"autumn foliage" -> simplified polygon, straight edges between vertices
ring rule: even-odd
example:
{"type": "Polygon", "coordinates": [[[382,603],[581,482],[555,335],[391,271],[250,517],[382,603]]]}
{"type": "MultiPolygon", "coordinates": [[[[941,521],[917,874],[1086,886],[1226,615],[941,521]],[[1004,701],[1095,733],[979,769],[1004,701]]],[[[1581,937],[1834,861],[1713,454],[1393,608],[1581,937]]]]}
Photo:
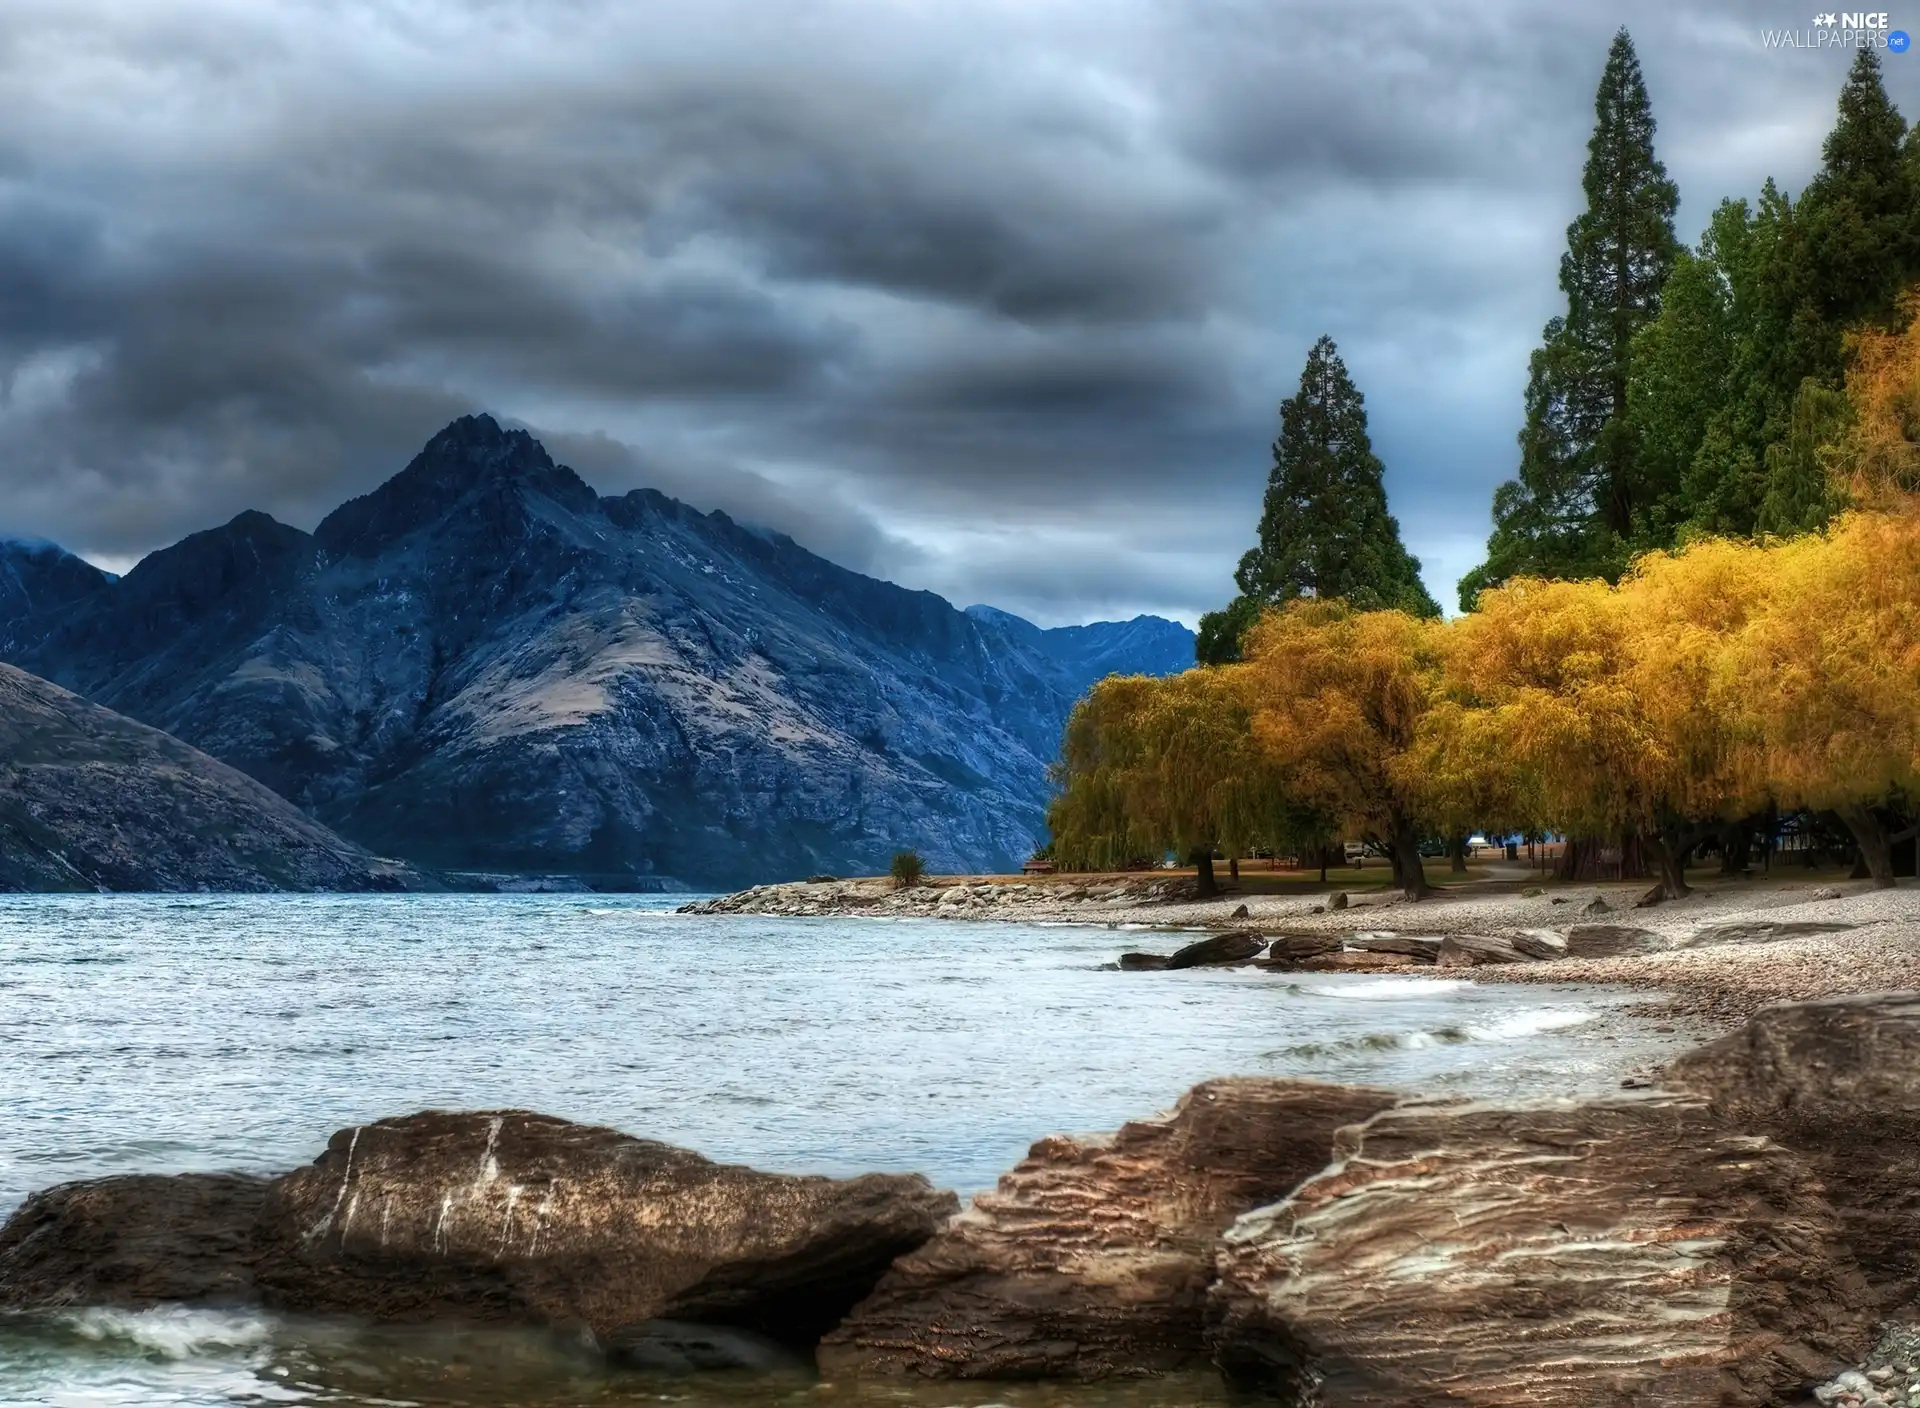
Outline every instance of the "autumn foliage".
{"type": "Polygon", "coordinates": [[[1449,623],[1306,600],[1269,613],[1249,637],[1248,662],[1164,679],[1114,678],[1094,688],[1070,722],[1054,820],[1056,852],[1070,863],[1110,864],[1124,855],[1280,844],[1314,834],[1369,840],[1393,858],[1396,880],[1410,895],[1424,892],[1417,843],[1476,824],[1536,832],[1638,836],[1658,859],[1668,893],[1685,893],[1685,857],[1726,822],[1774,808],[1830,811],[1853,832],[1876,879],[1891,877],[1890,847],[1912,829],[1911,800],[1920,796],[1920,513],[1851,513],[1823,533],[1767,547],[1713,540],[1642,558],[1619,584],[1521,579],[1483,594],[1476,612],[1449,623]]]}
{"type": "Polygon", "coordinates": [[[1415,897],[1425,891],[1419,842],[1479,828],[1635,839],[1659,864],[1666,892],[1684,894],[1686,857],[1719,829],[1774,810],[1825,813],[1850,830],[1873,877],[1891,884],[1893,846],[1916,833],[1920,812],[1920,289],[1904,300],[1905,328],[1856,333],[1837,432],[1818,451],[1833,500],[1855,505],[1823,531],[1782,541],[1707,539],[1638,558],[1618,583],[1517,578],[1479,595],[1475,610],[1450,622],[1308,598],[1270,609],[1247,634],[1245,661],[1162,679],[1115,677],[1095,687],[1070,718],[1058,777],[1063,789],[1052,813],[1056,853],[1066,864],[1107,865],[1168,850],[1199,857],[1334,839],[1365,840],[1392,858],[1396,882],[1415,897]]]}

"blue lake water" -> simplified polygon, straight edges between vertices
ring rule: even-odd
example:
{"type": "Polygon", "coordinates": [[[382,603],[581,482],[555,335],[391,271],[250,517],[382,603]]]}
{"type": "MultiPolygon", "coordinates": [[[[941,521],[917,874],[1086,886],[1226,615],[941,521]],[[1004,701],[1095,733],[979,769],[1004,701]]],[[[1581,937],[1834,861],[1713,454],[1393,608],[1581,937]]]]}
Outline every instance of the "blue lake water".
{"type": "MultiPolygon", "coordinates": [[[[1463,1093],[1540,1094],[1608,1089],[1626,1065],[1663,1056],[1686,1041],[1621,1015],[1629,993],[1413,978],[1277,975],[1250,969],[1123,974],[1109,965],[1122,949],[1177,946],[1177,936],[1017,924],[673,916],[684,896],[0,897],[0,1216],[33,1188],[119,1171],[280,1170],[312,1159],[335,1129],[422,1108],[525,1107],[692,1147],[711,1157],[792,1172],[920,1171],[966,1195],[988,1185],[1044,1133],[1101,1131],[1166,1107],[1196,1081],[1221,1074],[1283,1074],[1463,1093]]],[[[533,1341],[285,1325],[268,1317],[165,1311],[0,1323],[0,1403],[307,1403],[818,1402],[810,1383],[704,1381],[670,1390],[592,1375],[533,1341]]],[[[927,1403],[1115,1404],[1213,1401],[1208,1385],[1179,1389],[938,1390],[927,1403]]]]}

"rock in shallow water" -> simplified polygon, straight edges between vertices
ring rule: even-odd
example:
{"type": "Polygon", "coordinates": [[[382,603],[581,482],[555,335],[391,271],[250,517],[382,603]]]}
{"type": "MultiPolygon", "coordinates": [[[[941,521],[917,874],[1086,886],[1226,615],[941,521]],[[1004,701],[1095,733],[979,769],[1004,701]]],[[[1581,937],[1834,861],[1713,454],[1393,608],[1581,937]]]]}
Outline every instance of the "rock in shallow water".
{"type": "Polygon", "coordinates": [[[1173,969],[1244,962],[1258,956],[1266,947],[1266,940],[1262,935],[1250,932],[1235,931],[1214,936],[1182,947],[1166,960],[1166,968],[1173,969]]]}
{"type": "Polygon", "coordinates": [[[339,1132],[316,1163],[274,1181],[259,1224],[265,1253],[257,1278],[273,1303],[283,1308],[404,1319],[450,1314],[478,1318],[582,1323],[599,1336],[642,1321],[674,1320],[737,1325],[785,1343],[810,1344],[871,1288],[893,1259],[923,1243],[959,1205],[919,1176],[869,1174],[847,1180],[779,1175],[714,1163],[686,1150],[524,1111],[424,1113],[339,1132]]]}
{"type": "Polygon", "coordinates": [[[919,1246],[959,1209],[956,1198],[916,1176],[870,1174],[847,1180],[779,1175],[714,1163],[688,1151],[525,1111],[456,1114],[428,1112],[339,1132],[314,1164],[270,1181],[221,1175],[119,1177],[57,1188],[31,1198],[0,1231],[0,1309],[257,1301],[273,1309],[397,1321],[451,1318],[584,1328],[603,1343],[655,1320],[730,1326],[791,1346],[809,1346],[870,1290],[896,1257],[919,1246]]]}
{"type": "Polygon", "coordinates": [[[1224,1236],[1213,1303],[1218,1361],[1233,1377],[1273,1389],[1293,1403],[1351,1408],[1484,1405],[1761,1405],[1858,1354],[1874,1323],[1865,1287],[1844,1254],[1830,1252],[1835,1221],[1804,1161],[1764,1139],[1730,1134],[1697,1098],[1655,1094],[1514,1109],[1474,1103],[1402,1106],[1342,1134],[1333,1165],[1284,1202],[1243,1216],[1224,1236]]]}
{"type": "Polygon", "coordinates": [[[1336,1128],[1371,1116],[1395,1100],[1389,1092],[1274,1079],[1244,1078],[1209,1081],[1191,1091],[1169,1117],[1128,1124],[1107,1140],[1046,1139],[937,1237],[900,1261],[818,1352],[827,1374],[905,1374],[942,1378],[1095,1378],[1155,1374],[1206,1361],[1203,1318],[1216,1234],[1238,1214],[1283,1194],[1327,1163],[1336,1128]]]}
{"type": "Polygon", "coordinates": [[[266,1195],[267,1179],[229,1174],[125,1175],[62,1185],[31,1195],[0,1230],[0,1310],[105,1305],[137,1309],[165,1302],[241,1303],[253,1298],[253,1227],[266,1195]]]}

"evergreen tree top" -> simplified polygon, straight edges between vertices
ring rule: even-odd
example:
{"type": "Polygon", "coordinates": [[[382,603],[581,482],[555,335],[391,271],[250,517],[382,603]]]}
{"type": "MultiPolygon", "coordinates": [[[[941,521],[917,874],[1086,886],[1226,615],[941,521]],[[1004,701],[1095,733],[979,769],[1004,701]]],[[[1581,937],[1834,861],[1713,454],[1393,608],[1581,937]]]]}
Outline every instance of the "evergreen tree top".
{"type": "Polygon", "coordinates": [[[1631,335],[1631,326],[1657,310],[1658,292],[1678,251],[1672,228],[1679,192],[1653,149],[1656,124],[1637,55],[1627,29],[1617,31],[1595,96],[1595,123],[1581,180],[1588,207],[1568,228],[1568,249],[1562,260],[1560,283],[1569,300],[1568,324],[1583,336],[1598,335],[1612,345],[1610,361],[1625,353],[1621,343],[1631,335]],[[1624,322],[1603,332],[1588,325],[1600,320],[1624,322]]]}
{"type": "Polygon", "coordinates": [[[1363,609],[1398,608],[1426,616],[1439,613],[1418,577],[1418,562],[1406,552],[1386,503],[1382,464],[1371,447],[1364,401],[1330,336],[1322,336],[1309,352],[1297,392],[1281,405],[1281,433],[1272,445],[1273,461],[1259,531],[1259,545],[1245,556],[1236,575],[1243,594],[1260,600],[1277,603],[1304,596],[1340,597],[1363,609]]]}
{"type": "Polygon", "coordinates": [[[1859,51],[1838,99],[1838,120],[1823,144],[1823,169],[1815,179],[1816,188],[1869,197],[1864,203],[1870,208],[1898,191],[1906,124],[1886,93],[1878,52],[1869,47],[1859,51]]]}

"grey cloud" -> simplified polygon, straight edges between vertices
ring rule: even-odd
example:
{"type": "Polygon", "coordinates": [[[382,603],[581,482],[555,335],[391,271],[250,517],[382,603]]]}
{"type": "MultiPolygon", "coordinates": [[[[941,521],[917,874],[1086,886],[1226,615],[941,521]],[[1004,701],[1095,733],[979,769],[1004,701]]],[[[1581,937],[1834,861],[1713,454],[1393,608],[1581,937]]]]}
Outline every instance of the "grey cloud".
{"type": "MultiPolygon", "coordinates": [[[[1692,225],[1723,195],[1753,194],[1769,170],[1795,186],[1815,164],[1844,61],[1761,51],[1758,28],[1801,18],[1740,0],[1553,5],[1504,0],[1348,7],[1253,0],[1067,0],[1044,6],[877,7],[846,0],[729,0],[675,9],[590,0],[377,0],[345,10],[313,0],[239,11],[213,0],[14,0],[0,29],[0,527],[123,558],[254,506],[303,525],[397,469],[445,419],[480,408],[531,426],[605,493],[643,484],[782,530],[849,566],[1054,620],[1155,608],[1190,618],[1223,598],[1253,528],[1276,414],[1314,335],[1333,333],[1367,394],[1396,512],[1438,598],[1475,556],[1493,487],[1511,471],[1526,352],[1557,303],[1557,247],[1574,212],[1594,80],[1616,24],[1633,27],[1692,225]]],[[[1920,112],[1920,70],[1888,64],[1897,98],[1920,112]]]]}

